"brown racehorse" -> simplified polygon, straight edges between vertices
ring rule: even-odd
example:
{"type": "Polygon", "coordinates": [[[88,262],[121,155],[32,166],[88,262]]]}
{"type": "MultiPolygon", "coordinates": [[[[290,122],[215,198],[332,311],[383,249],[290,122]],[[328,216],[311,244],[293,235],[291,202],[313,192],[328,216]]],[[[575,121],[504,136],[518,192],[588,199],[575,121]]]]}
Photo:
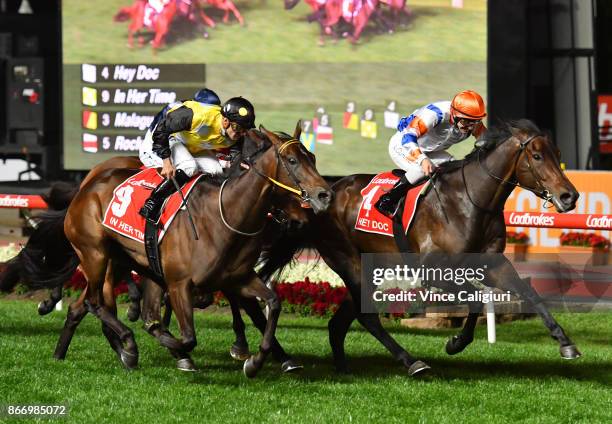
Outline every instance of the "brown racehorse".
{"type": "MultiPolygon", "coordinates": [[[[181,330],[182,340],[169,341],[167,347],[184,352],[190,352],[197,344],[193,327],[192,287],[197,287],[205,291],[226,290],[242,297],[264,299],[272,312],[266,326],[259,352],[245,361],[244,372],[249,377],[255,376],[270,351],[280,308],[276,295],[266,287],[252,270],[261,249],[258,231],[252,231],[265,223],[267,212],[278,198],[293,196],[295,191],[317,214],[327,209],[332,197],[327,185],[316,171],[312,157],[297,140],[287,137],[282,138],[262,128],[262,132],[254,130],[248,132],[244,145],[242,164],[248,171],[234,170],[234,175],[219,186],[206,183],[198,184],[191,195],[190,202],[200,237],[198,241],[193,239],[186,214],[181,212],[160,246],[165,281],[156,281],[166,286],[181,330]]],[[[81,189],[68,209],[64,229],[78,256],[88,284],[80,299],[71,305],[55,355],[58,359],[64,357],[77,325],[89,310],[103,322],[104,333],[126,367],[131,368],[137,365],[138,353],[132,331],[117,319],[112,293],[104,284],[105,276],[116,272],[120,268],[134,269],[144,275],[152,277],[142,244],[129,240],[107,230],[101,224],[102,213],[112,198],[112,190],[135,171],[116,169],[101,173],[81,189]]]]}
{"type": "MultiPolygon", "coordinates": [[[[486,142],[471,153],[454,169],[437,176],[440,200],[432,189],[421,200],[407,238],[411,250],[418,253],[443,252],[454,254],[465,252],[504,252],[506,232],[503,211],[504,203],[516,185],[520,186],[553,203],[560,213],[574,209],[578,194],[559,166],[559,153],[549,137],[545,135],[530,121],[522,120],[497,130],[491,130],[485,136],[486,142]]],[[[345,177],[332,186],[336,194],[328,213],[318,216],[311,215],[309,224],[301,236],[288,237],[266,253],[266,265],[260,272],[261,279],[268,279],[273,272],[290,262],[296,251],[304,247],[315,247],[325,261],[344,281],[351,295],[340,307],[329,322],[329,338],[336,366],[340,371],[347,368],[343,341],[351,324],[356,319],[391,352],[394,357],[406,367],[411,376],[430,367],[423,362],[415,359],[394,340],[382,326],[378,314],[367,314],[360,311],[363,281],[361,275],[361,254],[370,252],[383,253],[399,252],[393,238],[354,230],[359,208],[363,200],[360,192],[374,176],[361,174],[345,177]]],[[[489,286],[515,292],[532,305],[542,318],[552,337],[559,342],[561,357],[568,359],[578,358],[581,354],[551,315],[529,283],[519,277],[510,262],[506,260],[487,270],[485,283],[489,286]]],[[[482,307],[482,303],[471,309],[462,332],[448,341],[446,351],[452,355],[462,351],[473,339],[474,327],[482,307]]],[[[456,289],[457,285],[451,284],[442,289],[456,289]]]]}

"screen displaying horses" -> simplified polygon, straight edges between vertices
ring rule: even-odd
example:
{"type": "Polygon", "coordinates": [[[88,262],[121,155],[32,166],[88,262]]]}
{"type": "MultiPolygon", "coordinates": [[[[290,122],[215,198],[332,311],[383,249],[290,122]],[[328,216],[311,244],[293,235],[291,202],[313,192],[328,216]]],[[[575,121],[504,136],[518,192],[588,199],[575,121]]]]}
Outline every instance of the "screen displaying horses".
{"type": "MultiPolygon", "coordinates": [[[[398,119],[431,102],[450,99],[461,90],[472,89],[486,97],[486,28],[487,0],[110,0],[96,3],[66,0],[62,4],[63,49],[64,168],[85,170],[112,156],[136,153],[146,130],[156,113],[169,103],[191,97],[198,88],[207,87],[217,92],[222,101],[234,96],[245,96],[255,105],[258,124],[280,129],[300,118],[304,123],[302,141],[317,157],[318,170],[327,175],[343,175],[360,172],[376,173],[393,167],[387,152],[388,141],[395,131],[398,119]]],[[[458,147],[457,157],[472,147],[458,147]]]]}

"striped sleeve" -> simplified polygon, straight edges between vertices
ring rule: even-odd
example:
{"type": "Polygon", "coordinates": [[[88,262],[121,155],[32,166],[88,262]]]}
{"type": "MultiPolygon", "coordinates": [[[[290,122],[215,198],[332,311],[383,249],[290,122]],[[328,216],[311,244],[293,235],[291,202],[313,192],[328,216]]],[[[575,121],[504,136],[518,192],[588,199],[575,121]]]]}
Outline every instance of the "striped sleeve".
{"type": "Polygon", "coordinates": [[[407,118],[402,118],[398,127],[398,131],[402,132],[402,146],[407,150],[408,154],[407,159],[415,162],[422,153],[418,145],[418,139],[427,133],[429,129],[433,128],[441,122],[444,116],[442,111],[435,104],[431,104],[418,110],[407,118]]]}

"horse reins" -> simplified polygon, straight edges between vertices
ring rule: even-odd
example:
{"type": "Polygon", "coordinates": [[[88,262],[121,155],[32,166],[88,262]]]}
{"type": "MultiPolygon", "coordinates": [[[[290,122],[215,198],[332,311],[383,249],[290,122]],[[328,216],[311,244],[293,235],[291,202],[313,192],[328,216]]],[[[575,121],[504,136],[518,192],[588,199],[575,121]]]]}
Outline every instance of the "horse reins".
{"type": "MultiPolygon", "coordinates": [[[[477,161],[480,167],[491,177],[501,182],[501,184],[511,185],[515,187],[519,187],[532,192],[545,201],[545,207],[552,198],[551,194],[545,189],[540,176],[536,174],[535,169],[532,165],[528,154],[527,157],[527,167],[535,179],[537,184],[543,190],[525,186],[517,182],[507,180],[495,175],[482,163],[480,155],[482,148],[477,149],[477,161]]],[[[469,191],[465,175],[465,161],[462,165],[462,177],[466,194],[471,203],[477,208],[488,213],[498,213],[500,210],[493,210],[479,206],[472,198],[469,191]]],[[[536,134],[531,136],[524,141],[520,142],[519,147],[520,147],[514,163],[513,168],[515,171],[522,154],[526,152],[527,146],[536,138],[542,136],[542,134],[536,134]]]]}
{"type": "MultiPolygon", "coordinates": [[[[272,184],[297,195],[305,202],[309,202],[310,198],[306,190],[304,190],[300,184],[299,180],[283,160],[281,154],[286,148],[294,144],[301,144],[298,140],[292,139],[282,144],[278,150],[274,144],[273,146],[278,160],[282,165],[293,182],[298,187],[297,189],[282,183],[276,179],[264,174],[255,168],[253,157],[269,148],[268,146],[264,146],[256,151],[242,162],[248,166],[248,168],[254,171],[256,175],[268,180],[272,184]]],[[[238,234],[252,237],[260,234],[265,228],[265,224],[260,230],[251,233],[243,232],[231,226],[226,220],[223,213],[222,200],[222,195],[225,184],[229,180],[225,179],[222,184],[219,192],[218,203],[220,213],[223,224],[232,231],[238,234]]]]}

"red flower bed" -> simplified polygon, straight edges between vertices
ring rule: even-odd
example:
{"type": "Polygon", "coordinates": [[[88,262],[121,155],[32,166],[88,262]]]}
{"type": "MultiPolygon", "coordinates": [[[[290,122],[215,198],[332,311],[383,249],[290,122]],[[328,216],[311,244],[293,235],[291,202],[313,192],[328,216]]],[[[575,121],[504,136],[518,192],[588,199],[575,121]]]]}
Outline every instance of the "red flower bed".
{"type": "Polygon", "coordinates": [[[312,314],[322,316],[332,314],[336,311],[346,296],[348,291],[345,286],[333,287],[327,282],[312,283],[307,277],[305,280],[292,283],[283,282],[276,285],[276,292],[286,311],[299,313],[303,315],[310,315],[312,314]]]}
{"type": "MultiPolygon", "coordinates": [[[[83,290],[86,286],[86,281],[84,276],[80,269],[77,269],[69,281],[65,283],[64,288],[69,290],[70,292],[74,292],[78,293],[83,290]]],[[[127,293],[128,289],[127,281],[123,280],[114,287],[114,294],[116,297],[127,293]]],[[[140,284],[140,277],[136,274],[132,274],[132,277],[136,284],[140,284]]]]}
{"type": "Polygon", "coordinates": [[[507,231],[506,234],[506,239],[507,243],[520,244],[528,244],[529,240],[529,236],[524,232],[507,231]]]}
{"type": "Polygon", "coordinates": [[[601,248],[605,249],[610,247],[610,241],[606,238],[593,233],[567,232],[569,233],[563,233],[560,237],[560,244],[566,246],[578,246],[596,248],[601,248]]]}

